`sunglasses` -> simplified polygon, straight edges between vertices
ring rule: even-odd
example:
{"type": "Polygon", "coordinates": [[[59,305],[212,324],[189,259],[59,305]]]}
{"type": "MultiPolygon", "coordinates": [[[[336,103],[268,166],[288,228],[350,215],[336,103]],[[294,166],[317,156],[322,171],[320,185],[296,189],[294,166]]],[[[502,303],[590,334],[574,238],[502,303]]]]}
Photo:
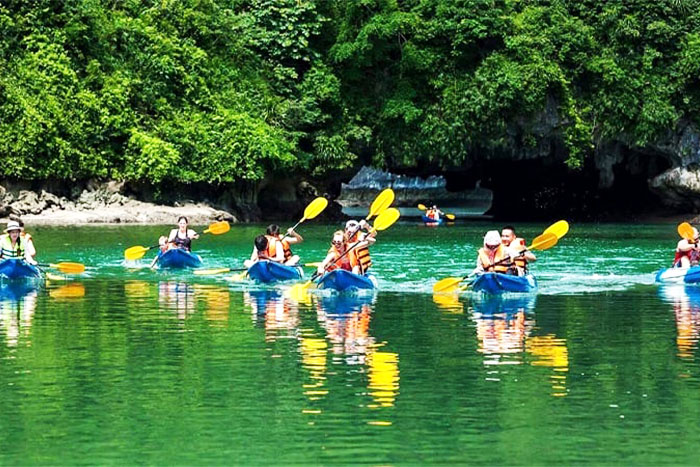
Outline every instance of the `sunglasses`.
{"type": "Polygon", "coordinates": [[[331,243],[334,245],[341,245],[344,243],[341,241],[332,241],[331,243]]]}
{"type": "Polygon", "coordinates": [[[498,248],[500,246],[498,245],[487,245],[487,248],[491,250],[494,250],[498,248]]]}

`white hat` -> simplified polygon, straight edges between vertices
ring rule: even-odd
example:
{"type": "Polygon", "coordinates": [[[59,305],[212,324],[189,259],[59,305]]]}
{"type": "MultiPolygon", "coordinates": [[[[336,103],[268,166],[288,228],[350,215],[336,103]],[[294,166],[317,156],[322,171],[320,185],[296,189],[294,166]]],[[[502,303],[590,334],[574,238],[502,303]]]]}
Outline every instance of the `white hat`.
{"type": "Polygon", "coordinates": [[[9,221],[5,230],[5,232],[9,232],[14,230],[18,230],[19,231],[23,230],[19,223],[15,221],[9,221]]]}
{"type": "Polygon", "coordinates": [[[346,223],[345,227],[346,229],[351,228],[355,228],[359,226],[359,222],[355,220],[348,220],[346,223]]]}
{"type": "Polygon", "coordinates": [[[490,231],[488,231],[484,237],[484,245],[500,245],[501,243],[501,237],[498,231],[494,230],[490,231]]]}

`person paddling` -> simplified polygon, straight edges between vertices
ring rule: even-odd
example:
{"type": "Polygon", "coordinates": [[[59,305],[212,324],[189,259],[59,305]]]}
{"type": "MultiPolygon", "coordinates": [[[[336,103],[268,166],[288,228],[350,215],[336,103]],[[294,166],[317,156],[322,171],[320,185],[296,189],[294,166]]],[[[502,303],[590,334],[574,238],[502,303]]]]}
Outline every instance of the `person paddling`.
{"type": "Polygon", "coordinates": [[[332,239],[330,248],[326,257],[319,266],[317,270],[319,275],[338,268],[350,271],[356,274],[361,274],[360,266],[354,249],[348,252],[349,247],[347,237],[343,231],[339,230],[334,233],[332,239]]]}
{"type": "Polygon", "coordinates": [[[36,251],[31,236],[22,236],[23,227],[16,221],[9,221],[5,230],[5,234],[0,235],[0,258],[23,258],[27,263],[35,265],[37,264],[34,258],[36,251]]]}
{"type": "Polygon", "coordinates": [[[265,260],[275,262],[280,264],[284,263],[284,249],[278,237],[269,235],[258,235],[254,241],[254,247],[250,259],[244,261],[244,266],[249,269],[255,262],[265,260]]]}
{"type": "Polygon", "coordinates": [[[512,264],[507,247],[502,244],[501,240],[501,236],[497,230],[487,231],[484,237],[483,248],[478,249],[477,264],[474,273],[494,272],[508,274],[510,268],[510,275],[515,271],[511,268],[512,264]]]}
{"type": "Polygon", "coordinates": [[[673,267],[687,268],[698,265],[700,261],[700,243],[699,245],[700,235],[697,228],[692,228],[692,239],[683,238],[678,242],[673,263],[673,267]]]}
{"type": "Polygon", "coordinates": [[[160,236],[159,243],[162,251],[172,248],[182,248],[191,253],[191,241],[200,237],[194,230],[188,228],[188,219],[184,216],[180,216],[178,219],[178,228],[172,229],[168,237],[160,236]]]}
{"type": "Polygon", "coordinates": [[[435,221],[439,221],[441,217],[445,215],[436,205],[432,205],[431,207],[426,210],[426,217],[427,217],[435,221]]]}
{"type": "Polygon", "coordinates": [[[528,262],[534,262],[537,258],[533,253],[526,249],[526,243],[524,239],[517,236],[514,227],[510,225],[506,225],[501,232],[501,241],[503,245],[509,249],[509,254],[513,259],[513,268],[515,268],[515,274],[521,276],[527,274],[527,266],[528,262]]]}
{"type": "Polygon", "coordinates": [[[284,236],[280,234],[280,227],[276,224],[270,224],[266,230],[266,237],[279,240],[279,245],[281,244],[284,259],[283,264],[290,266],[294,266],[299,263],[300,258],[298,255],[294,255],[290,247],[291,244],[300,244],[304,240],[302,236],[295,232],[293,228],[288,229],[286,234],[284,236]]]}
{"type": "Polygon", "coordinates": [[[376,243],[376,232],[373,232],[371,227],[364,219],[360,221],[352,220],[347,221],[345,227],[345,236],[349,245],[347,246],[353,249],[354,255],[359,263],[360,274],[366,274],[372,263],[369,251],[369,246],[376,243]]]}

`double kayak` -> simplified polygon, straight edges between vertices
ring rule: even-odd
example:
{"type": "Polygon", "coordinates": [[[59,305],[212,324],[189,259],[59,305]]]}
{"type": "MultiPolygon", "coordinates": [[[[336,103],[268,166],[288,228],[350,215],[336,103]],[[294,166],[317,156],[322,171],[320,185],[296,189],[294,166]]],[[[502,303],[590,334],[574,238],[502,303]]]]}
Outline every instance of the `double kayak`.
{"type": "Polygon", "coordinates": [[[656,282],[663,283],[684,283],[689,284],[700,283],[700,265],[688,268],[669,268],[661,269],[656,275],[656,282]]]}
{"type": "Polygon", "coordinates": [[[24,259],[18,258],[7,258],[9,259],[0,260],[0,276],[9,279],[26,279],[37,278],[41,276],[40,271],[37,267],[28,263],[24,259]]]}
{"type": "Polygon", "coordinates": [[[341,269],[336,269],[322,275],[317,282],[318,289],[329,289],[339,291],[339,292],[353,290],[369,290],[376,289],[378,285],[375,277],[371,274],[361,275],[357,274],[341,269]]]}
{"type": "Polygon", "coordinates": [[[167,249],[165,252],[159,252],[157,259],[157,264],[159,268],[168,269],[196,268],[201,266],[202,262],[200,257],[182,248],[167,249]]]}
{"type": "Polygon", "coordinates": [[[262,283],[268,283],[281,281],[298,280],[303,277],[303,272],[300,266],[289,266],[274,262],[264,260],[255,262],[248,270],[247,274],[252,279],[262,283]]]}
{"type": "Polygon", "coordinates": [[[535,278],[531,275],[520,276],[489,272],[481,274],[472,282],[471,286],[472,290],[495,295],[505,293],[527,293],[536,291],[537,285],[535,278]]]}
{"type": "Polygon", "coordinates": [[[434,219],[423,215],[422,218],[423,222],[428,225],[439,225],[443,224],[445,220],[444,218],[434,219]]]}

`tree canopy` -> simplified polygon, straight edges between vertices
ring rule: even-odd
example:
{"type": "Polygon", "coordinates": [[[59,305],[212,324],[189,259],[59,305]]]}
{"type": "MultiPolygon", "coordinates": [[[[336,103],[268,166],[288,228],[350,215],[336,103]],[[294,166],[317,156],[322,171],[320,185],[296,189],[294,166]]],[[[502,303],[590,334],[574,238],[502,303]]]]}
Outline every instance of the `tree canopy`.
{"type": "Polygon", "coordinates": [[[391,169],[426,164],[442,168],[461,166],[479,150],[506,150],[508,129],[516,124],[522,145],[534,144],[541,135],[529,121],[553,102],[559,122],[556,132],[568,154],[567,164],[577,168],[601,141],[622,137],[632,145],[644,146],[672,130],[682,118],[700,124],[700,0],[332,0],[127,0],[118,2],[99,0],[10,0],[0,4],[0,176],[26,179],[99,177],[130,180],[200,182],[256,181],[277,170],[316,175],[368,161],[391,169]]]}

